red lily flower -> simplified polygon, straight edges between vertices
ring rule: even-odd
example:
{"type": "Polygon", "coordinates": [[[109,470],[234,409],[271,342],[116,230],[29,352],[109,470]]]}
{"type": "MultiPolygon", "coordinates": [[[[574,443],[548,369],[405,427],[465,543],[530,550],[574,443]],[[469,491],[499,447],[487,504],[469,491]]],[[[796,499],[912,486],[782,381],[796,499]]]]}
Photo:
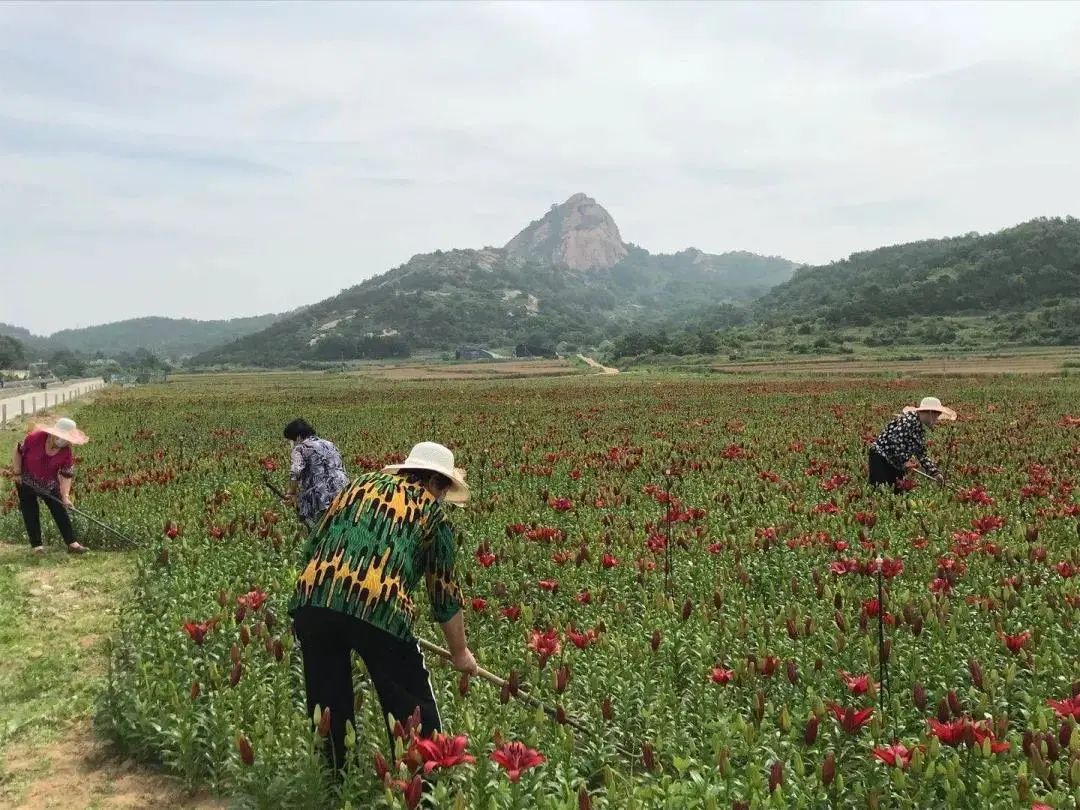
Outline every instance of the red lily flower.
{"type": "Polygon", "coordinates": [[[585,649],[592,644],[598,639],[598,632],[594,629],[590,629],[584,632],[578,632],[572,624],[567,630],[567,636],[578,649],[585,649]]]}
{"type": "Polygon", "coordinates": [[[242,596],[237,597],[237,604],[253,611],[257,611],[268,599],[268,595],[260,589],[255,589],[242,596]]]}
{"type": "Polygon", "coordinates": [[[481,612],[485,610],[487,606],[487,602],[485,599],[478,597],[474,597],[471,601],[471,606],[473,610],[477,612],[481,612]]]}
{"type": "Polygon", "coordinates": [[[550,500],[549,505],[558,512],[564,512],[572,510],[574,507],[572,500],[565,498],[559,498],[550,500]]]}
{"type": "Polygon", "coordinates": [[[543,764],[546,760],[544,756],[537,751],[528,747],[519,741],[515,741],[502,745],[489,756],[491,760],[507,771],[507,775],[511,782],[518,782],[522,773],[526,770],[543,764]]]}
{"type": "Polygon", "coordinates": [[[520,605],[516,604],[511,606],[504,607],[500,609],[501,615],[513,622],[516,622],[520,617],[522,610],[520,605]]]}
{"type": "Polygon", "coordinates": [[[1031,637],[1030,631],[1024,631],[1018,634],[1010,635],[999,632],[999,637],[1012,654],[1017,654],[1024,648],[1031,637]]]}
{"type": "Polygon", "coordinates": [[[844,707],[836,703],[828,703],[828,707],[832,712],[843,730],[847,733],[853,735],[859,733],[864,726],[868,723],[874,712],[873,708],[856,709],[851,707],[844,707]]]}
{"type": "Polygon", "coordinates": [[[1074,720],[1080,722],[1080,694],[1068,699],[1060,700],[1047,699],[1047,705],[1054,709],[1058,716],[1064,719],[1072,718],[1074,720]]]}
{"type": "Polygon", "coordinates": [[[590,603],[592,598],[590,593],[588,589],[584,589],[575,596],[575,600],[580,604],[586,605],[590,603]]]}
{"type": "Polygon", "coordinates": [[[545,659],[560,652],[561,646],[557,630],[553,629],[542,631],[534,629],[530,633],[530,637],[528,645],[530,649],[537,653],[541,658],[545,659]]]}
{"type": "Polygon", "coordinates": [[[1055,566],[1055,568],[1061,577],[1068,579],[1074,576],[1076,572],[1076,568],[1072,564],[1067,561],[1062,561],[1055,566]]]}
{"type": "Polygon", "coordinates": [[[605,553],[602,558],[602,564],[605,569],[609,569],[615,567],[619,564],[619,560],[610,553],[605,553]]]}
{"type": "Polygon", "coordinates": [[[714,667],[711,672],[711,679],[715,684],[725,685],[731,682],[734,676],[734,671],[730,669],[726,669],[719,667],[714,667]]]}
{"type": "Polygon", "coordinates": [[[963,718],[943,723],[931,717],[928,721],[930,730],[942,744],[957,748],[964,742],[969,721],[963,718]]]}
{"type": "Polygon", "coordinates": [[[475,557],[478,563],[485,568],[488,568],[495,563],[497,559],[497,555],[489,551],[477,550],[475,557]]]}
{"type": "Polygon", "coordinates": [[[429,739],[414,739],[410,747],[418,754],[423,764],[423,769],[425,776],[437,768],[449,768],[462,764],[475,764],[475,758],[467,753],[468,738],[464,735],[450,736],[437,732],[429,739]]]}
{"type": "Polygon", "coordinates": [[[845,671],[841,671],[839,676],[844,680],[845,684],[852,694],[858,696],[864,694],[869,691],[871,680],[869,674],[851,675],[845,671]]]}
{"type": "Polygon", "coordinates": [[[541,590],[551,592],[555,592],[559,585],[558,580],[549,580],[541,580],[537,583],[541,590]]]}
{"type": "Polygon", "coordinates": [[[215,619],[204,622],[184,622],[182,628],[196,645],[202,645],[206,636],[216,623],[215,619]]]}
{"type": "Polygon", "coordinates": [[[890,745],[872,749],[872,755],[892,768],[898,766],[902,769],[907,769],[913,752],[901,743],[895,741],[890,745]]]}

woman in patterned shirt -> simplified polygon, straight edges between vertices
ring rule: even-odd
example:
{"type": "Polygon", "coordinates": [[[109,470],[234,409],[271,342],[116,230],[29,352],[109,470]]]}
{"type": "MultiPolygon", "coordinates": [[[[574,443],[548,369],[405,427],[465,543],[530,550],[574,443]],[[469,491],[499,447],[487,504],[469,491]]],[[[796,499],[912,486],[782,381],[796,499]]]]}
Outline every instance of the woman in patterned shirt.
{"type": "Polygon", "coordinates": [[[906,406],[901,413],[886,426],[870,446],[869,453],[869,480],[872,485],[889,485],[897,492],[901,491],[900,482],[905,476],[905,465],[911,457],[917,458],[925,473],[943,483],[943,476],[927,453],[925,430],[934,428],[939,420],[952,421],[956,419],[956,412],[943,406],[937,397],[924,397],[918,406],[906,406]]]}
{"type": "Polygon", "coordinates": [[[302,419],[295,419],[284,428],[284,437],[292,443],[289,488],[287,495],[289,502],[295,506],[301,521],[310,528],[314,528],[335,497],[349,484],[340,453],[334,444],[317,436],[312,426],[302,419]]]}
{"type": "MultiPolygon", "coordinates": [[[[412,630],[417,608],[412,595],[422,582],[428,594],[434,619],[440,624],[456,670],[473,674],[478,666],[467,645],[462,612],[462,595],[455,578],[455,544],[452,528],[444,512],[444,502],[464,504],[470,493],[449,449],[432,441],[415,445],[404,463],[355,478],[336,498],[305,546],[295,590],[289,606],[302,653],[309,717],[320,707],[331,712],[326,754],[337,771],[344,766],[346,726],[355,719],[351,656],[354,650],[363,658],[384,715],[403,722],[419,709],[423,737],[441,730],[441,720],[422,654],[412,630]]],[[[386,728],[393,748],[389,721],[386,728]]]]}

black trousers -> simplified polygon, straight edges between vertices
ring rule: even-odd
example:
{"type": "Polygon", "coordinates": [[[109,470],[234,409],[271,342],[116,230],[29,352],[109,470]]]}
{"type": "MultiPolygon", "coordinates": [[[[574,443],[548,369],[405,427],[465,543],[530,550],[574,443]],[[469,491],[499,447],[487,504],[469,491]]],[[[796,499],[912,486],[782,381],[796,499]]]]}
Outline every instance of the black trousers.
{"type": "Polygon", "coordinates": [[[69,545],[75,542],[74,529],[68,512],[59,500],[59,494],[56,498],[40,496],[30,487],[16,484],[19,500],[19,505],[31,546],[35,548],[42,546],[42,532],[40,518],[39,498],[44,501],[50,512],[65,543],[69,545]]]}
{"type": "Polygon", "coordinates": [[[891,486],[895,492],[900,492],[899,483],[905,477],[905,471],[895,467],[879,453],[870,448],[869,453],[869,484],[876,486],[891,486]]]}
{"type": "Polygon", "coordinates": [[[331,709],[331,732],[327,742],[326,754],[336,770],[344,767],[346,724],[354,721],[354,693],[352,675],[351,654],[354,650],[363,658],[381,706],[392,755],[393,737],[387,714],[403,722],[419,707],[423,737],[428,737],[441,729],[441,720],[426,667],[418,644],[401,640],[365,621],[327,608],[305,607],[297,610],[294,619],[294,631],[301,647],[309,718],[313,716],[316,706],[331,709]]]}

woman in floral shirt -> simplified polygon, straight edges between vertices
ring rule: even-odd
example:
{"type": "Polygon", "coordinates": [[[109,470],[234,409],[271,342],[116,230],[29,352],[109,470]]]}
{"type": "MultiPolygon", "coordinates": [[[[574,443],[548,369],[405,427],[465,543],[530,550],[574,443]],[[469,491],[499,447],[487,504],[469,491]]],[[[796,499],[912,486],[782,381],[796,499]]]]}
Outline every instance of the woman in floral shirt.
{"type": "Polygon", "coordinates": [[[455,539],[443,502],[464,504],[470,494],[462,472],[454,467],[453,453],[442,445],[424,441],[414,447],[404,463],[360,476],[341,492],[307,542],[289,608],[302,653],[308,713],[312,718],[317,707],[330,712],[330,730],[325,752],[337,771],[344,766],[347,725],[355,720],[351,655],[355,651],[363,658],[385,718],[390,715],[402,723],[419,710],[422,736],[428,737],[441,728],[441,720],[427,670],[413,630],[417,614],[415,591],[426,590],[433,618],[439,623],[452,655],[452,667],[462,672],[476,672],[476,662],[466,642],[461,593],[455,573],[455,539]]]}
{"type": "Polygon", "coordinates": [[[302,419],[295,419],[284,428],[284,437],[292,443],[290,473],[289,499],[296,507],[301,520],[310,528],[314,527],[334,499],[349,484],[340,453],[334,444],[317,436],[312,426],[302,419]]]}
{"type": "Polygon", "coordinates": [[[928,455],[926,444],[925,430],[934,428],[939,420],[952,421],[956,419],[956,412],[943,406],[937,397],[924,397],[919,406],[906,406],[901,413],[886,426],[871,445],[869,451],[869,480],[872,485],[891,485],[895,491],[900,491],[900,482],[904,477],[906,464],[911,457],[917,458],[925,473],[941,482],[943,476],[928,455]]]}

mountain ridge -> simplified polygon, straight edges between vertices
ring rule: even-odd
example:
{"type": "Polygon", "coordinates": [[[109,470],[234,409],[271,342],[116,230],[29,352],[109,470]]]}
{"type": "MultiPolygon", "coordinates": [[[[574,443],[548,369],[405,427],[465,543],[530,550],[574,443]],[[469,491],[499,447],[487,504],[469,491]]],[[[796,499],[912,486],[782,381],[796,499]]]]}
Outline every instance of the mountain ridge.
{"type": "Polygon", "coordinates": [[[578,192],[525,227],[502,248],[456,249],[415,255],[405,263],[309,306],[303,315],[284,319],[264,330],[193,357],[192,365],[244,364],[267,365],[300,361],[401,356],[414,349],[453,351],[458,344],[554,346],[559,343],[590,345],[604,340],[607,332],[634,322],[659,322],[710,301],[748,302],[790,275],[797,265],[785,259],[740,252],[709,254],[696,250],[656,255],[623,240],[611,215],[592,198],[578,192]]]}

